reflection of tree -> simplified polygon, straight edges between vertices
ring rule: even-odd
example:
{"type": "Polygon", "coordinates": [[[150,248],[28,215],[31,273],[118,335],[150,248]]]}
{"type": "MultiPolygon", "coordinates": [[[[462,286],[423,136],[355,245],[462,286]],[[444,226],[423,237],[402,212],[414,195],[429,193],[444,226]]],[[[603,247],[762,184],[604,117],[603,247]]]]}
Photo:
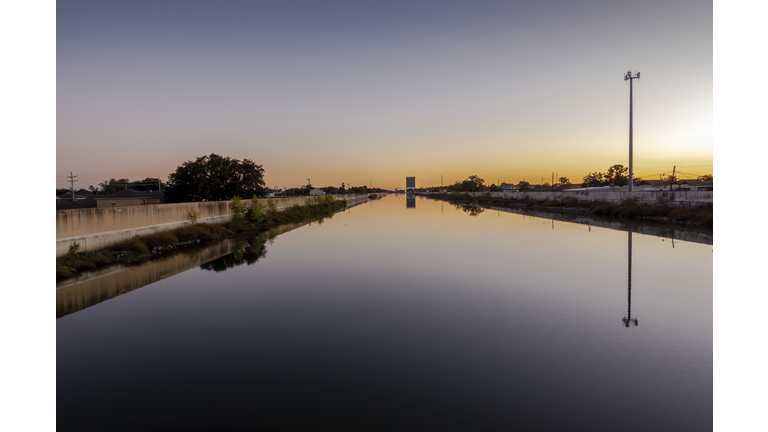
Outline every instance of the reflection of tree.
{"type": "Polygon", "coordinates": [[[469,216],[476,216],[479,214],[484,212],[485,210],[484,208],[468,205],[457,203],[451,203],[452,205],[458,209],[460,209],[464,212],[469,214],[469,216]]]}
{"type": "Polygon", "coordinates": [[[201,269],[211,271],[219,272],[239,266],[243,264],[252,265],[260,259],[266,257],[266,241],[271,240],[270,236],[264,234],[244,239],[240,239],[236,240],[232,247],[233,252],[210,262],[200,265],[201,269]]]}

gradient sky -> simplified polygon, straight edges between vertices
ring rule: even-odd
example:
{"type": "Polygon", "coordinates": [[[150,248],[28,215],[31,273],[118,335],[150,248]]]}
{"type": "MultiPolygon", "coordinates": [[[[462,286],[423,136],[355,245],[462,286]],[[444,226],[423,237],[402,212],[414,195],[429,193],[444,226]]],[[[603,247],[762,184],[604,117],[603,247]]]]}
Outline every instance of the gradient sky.
{"type": "Polygon", "coordinates": [[[606,171],[611,164],[628,164],[629,85],[622,80],[626,70],[641,71],[642,80],[634,82],[634,175],[652,179],[676,166],[685,174],[713,173],[713,4],[700,1],[395,1],[69,1],[57,3],[56,162],[57,187],[66,187],[70,170],[78,177],[77,188],[114,178],[166,177],[182,162],[213,153],[263,164],[268,186],[296,187],[310,179],[314,185],[366,184],[386,188],[404,188],[406,176],[416,176],[417,186],[447,185],[475,173],[489,182],[527,180],[536,183],[556,172],[576,183],[590,171],[606,171]]]}

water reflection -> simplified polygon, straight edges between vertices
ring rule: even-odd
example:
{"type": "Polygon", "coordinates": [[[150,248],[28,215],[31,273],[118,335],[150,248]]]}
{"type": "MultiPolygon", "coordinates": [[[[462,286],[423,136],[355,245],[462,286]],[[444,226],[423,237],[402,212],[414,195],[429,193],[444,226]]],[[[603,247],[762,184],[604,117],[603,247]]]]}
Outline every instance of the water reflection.
{"type": "Polygon", "coordinates": [[[266,256],[265,242],[271,244],[276,236],[309,224],[309,222],[285,224],[259,236],[248,239],[226,239],[213,244],[181,250],[175,253],[163,256],[137,266],[114,266],[98,272],[88,273],[79,278],[65,281],[57,286],[56,295],[56,317],[59,318],[82,310],[199,266],[205,270],[222,271],[244,263],[250,265],[266,256]]]}
{"type": "Polygon", "coordinates": [[[484,212],[485,210],[484,208],[471,205],[458,204],[454,204],[456,208],[457,208],[468,214],[470,216],[476,216],[484,212]]]}
{"type": "MultiPolygon", "coordinates": [[[[231,430],[275,421],[309,430],[300,420],[344,429],[492,430],[595,430],[650,431],[707,430],[712,423],[712,328],[711,247],[677,241],[675,250],[653,237],[609,229],[573,224],[554,224],[553,219],[485,212],[472,217],[459,208],[442,214],[443,203],[422,199],[419,212],[412,211],[393,195],[317,226],[288,234],[272,245],[259,239],[233,240],[225,249],[234,256],[210,268],[239,268],[224,272],[194,270],[162,281],[146,267],[147,280],[158,284],[57,321],[57,430],[134,430],[154,424],[187,430],[231,430]],[[631,307],[644,313],[644,327],[638,327],[631,307]],[[641,293],[631,302],[632,279],[641,293]],[[141,405],[126,417],[126,405],[141,405]],[[87,400],[87,416],[82,416],[83,400],[87,400]],[[624,314],[621,327],[614,319],[624,314]]],[[[222,257],[203,249],[195,259],[193,269],[222,257]]],[[[132,288],[128,272],[108,293],[132,288]]],[[[88,281],[87,296],[92,302],[92,281],[88,281]]]]}
{"type": "Polygon", "coordinates": [[[415,195],[413,194],[406,194],[406,208],[415,208],[416,206],[415,195]]]}
{"type": "MultiPolygon", "coordinates": [[[[200,264],[200,268],[204,270],[219,272],[227,270],[243,264],[252,265],[260,259],[266,257],[266,248],[265,244],[270,237],[270,234],[265,233],[260,235],[246,238],[239,238],[234,241],[232,247],[232,253],[226,255],[204,264],[200,264]]],[[[276,234],[272,234],[271,238],[275,238],[276,234]]]]}
{"type": "MultiPolygon", "coordinates": [[[[626,219],[618,219],[608,216],[596,215],[589,213],[560,213],[517,207],[508,207],[488,206],[488,208],[496,211],[521,215],[525,219],[532,220],[538,218],[548,219],[552,221],[552,226],[554,230],[554,221],[565,222],[587,225],[590,232],[592,226],[622,231],[632,230],[634,233],[649,235],[675,240],[680,240],[702,244],[713,245],[713,227],[699,226],[675,225],[661,222],[626,219]]],[[[474,212],[468,208],[486,209],[475,204],[463,204],[449,203],[471,216],[475,216],[483,211],[474,212]]]]}
{"type": "Polygon", "coordinates": [[[632,276],[632,237],[633,233],[630,229],[627,234],[628,234],[628,300],[627,315],[621,319],[625,327],[630,327],[630,323],[637,327],[638,321],[637,317],[631,319],[631,298],[632,276]]]}

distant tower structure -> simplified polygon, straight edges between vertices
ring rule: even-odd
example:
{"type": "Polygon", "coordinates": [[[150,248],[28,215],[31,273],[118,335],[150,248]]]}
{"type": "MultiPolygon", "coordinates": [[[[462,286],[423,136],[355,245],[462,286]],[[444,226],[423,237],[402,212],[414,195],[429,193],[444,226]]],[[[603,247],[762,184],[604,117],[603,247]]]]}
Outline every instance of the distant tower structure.
{"type": "Polygon", "coordinates": [[[636,79],[639,80],[640,78],[640,72],[638,72],[633,76],[631,70],[624,74],[624,80],[627,81],[628,80],[630,84],[629,115],[629,168],[628,183],[629,187],[628,189],[631,193],[633,190],[633,119],[632,96],[632,80],[636,79]]]}
{"type": "Polygon", "coordinates": [[[406,192],[410,191],[415,190],[415,176],[407,176],[406,179],[406,192]]]}

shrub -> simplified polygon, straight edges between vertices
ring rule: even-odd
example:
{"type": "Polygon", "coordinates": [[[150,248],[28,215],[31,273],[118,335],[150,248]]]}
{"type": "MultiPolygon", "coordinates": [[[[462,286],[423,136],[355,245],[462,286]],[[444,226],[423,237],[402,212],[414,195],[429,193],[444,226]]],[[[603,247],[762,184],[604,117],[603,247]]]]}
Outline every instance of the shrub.
{"type": "Polygon", "coordinates": [[[197,225],[205,229],[206,235],[210,236],[210,239],[214,239],[219,238],[233,234],[233,232],[220,224],[215,224],[206,223],[197,225]]]}
{"type": "Polygon", "coordinates": [[[332,203],[335,201],[334,197],[330,194],[326,194],[324,198],[325,203],[332,203]]]}
{"type": "Polygon", "coordinates": [[[107,249],[114,251],[123,251],[141,254],[147,253],[150,251],[145,244],[137,237],[134,237],[112,246],[107,249]]]}
{"type": "Polygon", "coordinates": [[[264,220],[264,216],[266,209],[261,203],[255,195],[254,195],[251,201],[251,205],[248,211],[248,218],[255,222],[260,223],[264,220]]]}
{"type": "Polygon", "coordinates": [[[637,196],[624,196],[621,200],[621,204],[624,205],[638,205],[640,202],[640,198],[637,196]]]}
{"type": "Polygon", "coordinates": [[[79,243],[74,243],[69,246],[68,251],[69,254],[74,254],[78,251],[80,247],[79,243]]]}
{"type": "Polygon", "coordinates": [[[232,214],[234,220],[238,220],[242,219],[246,212],[246,207],[243,203],[239,196],[235,196],[229,204],[229,208],[232,214]]]}
{"type": "Polygon", "coordinates": [[[191,224],[193,225],[197,224],[200,215],[201,214],[194,209],[191,209],[188,213],[188,220],[189,218],[191,224]]]}
{"type": "Polygon", "coordinates": [[[140,237],[140,240],[145,244],[147,248],[151,249],[155,247],[160,246],[172,245],[178,243],[179,239],[169,231],[163,231],[140,237]]]}
{"type": "Polygon", "coordinates": [[[605,215],[609,215],[613,212],[616,207],[616,206],[609,204],[602,204],[592,208],[592,213],[597,214],[605,215]]]}
{"type": "Polygon", "coordinates": [[[322,196],[317,195],[319,196],[315,196],[308,198],[307,197],[306,204],[308,206],[315,206],[323,204],[325,202],[325,198],[322,196]]]}
{"type": "Polygon", "coordinates": [[[57,264],[56,267],[56,276],[57,280],[60,279],[70,277],[73,275],[72,271],[65,267],[57,264]]]}
{"type": "Polygon", "coordinates": [[[272,198],[268,198],[267,203],[267,212],[271,214],[273,214],[277,212],[277,207],[274,201],[272,198]]]}

